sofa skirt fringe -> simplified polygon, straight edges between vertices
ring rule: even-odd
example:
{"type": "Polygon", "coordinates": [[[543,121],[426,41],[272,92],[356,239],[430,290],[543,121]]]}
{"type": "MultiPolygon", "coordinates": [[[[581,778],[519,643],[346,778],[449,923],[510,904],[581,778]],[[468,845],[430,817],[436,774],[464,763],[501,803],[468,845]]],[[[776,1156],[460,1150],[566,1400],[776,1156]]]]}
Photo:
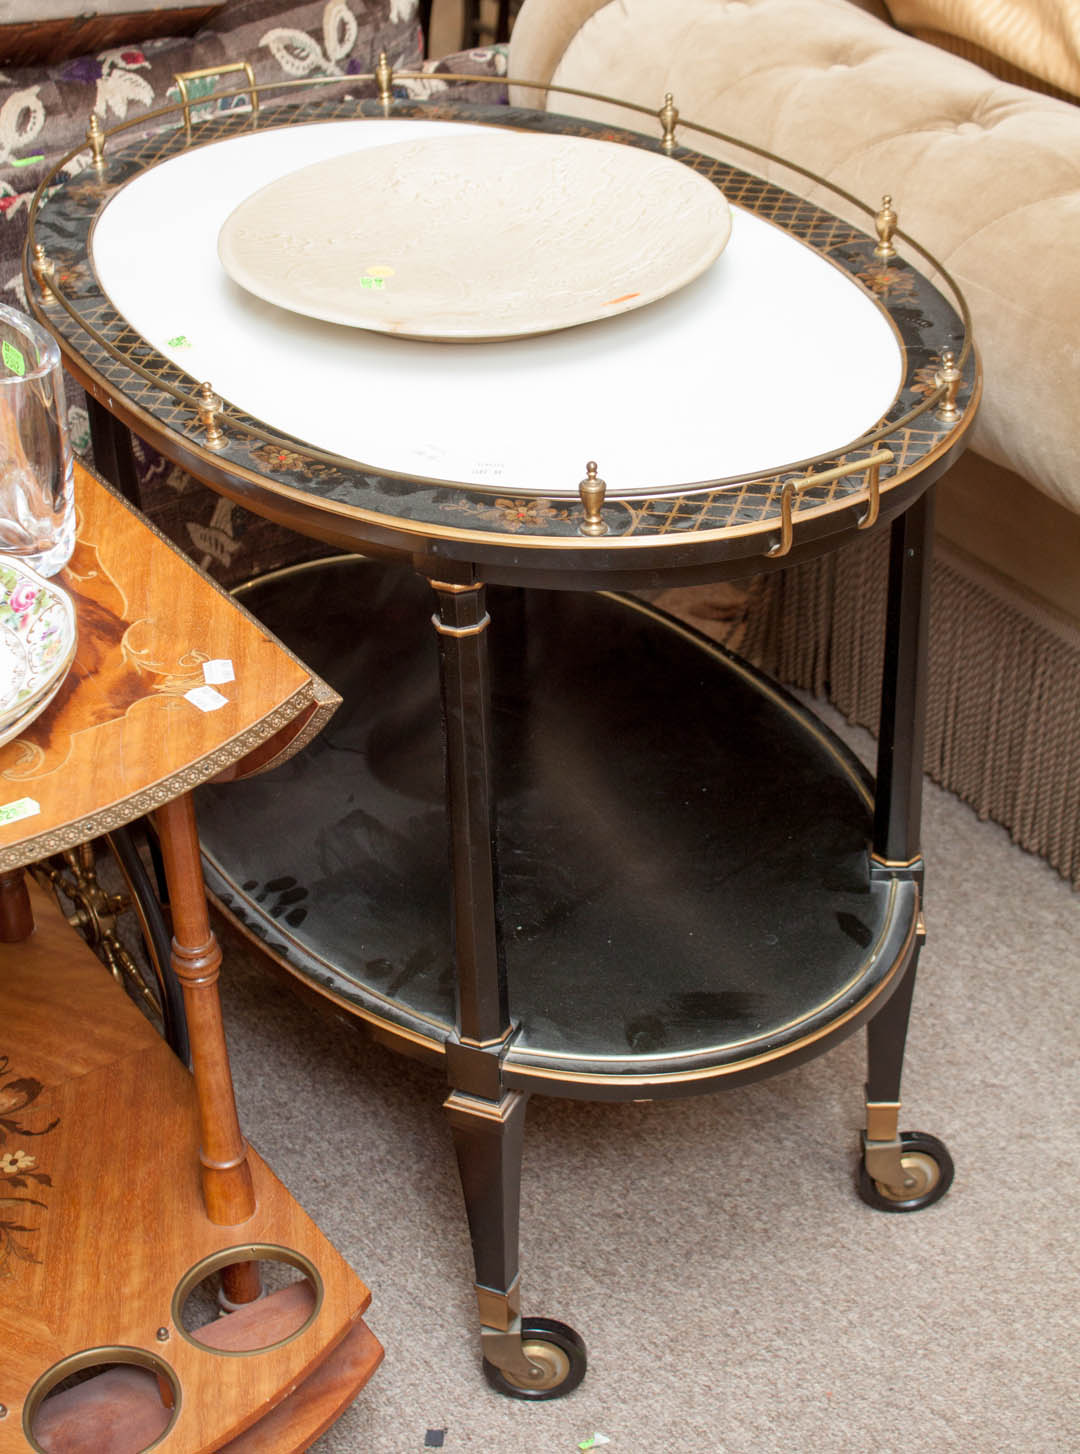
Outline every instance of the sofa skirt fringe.
{"type": "MultiPolygon", "coordinates": [[[[940,539],[935,545],[931,582],[931,642],[924,766],[930,778],[966,801],[981,817],[1004,825],[1017,845],[1044,858],[1071,883],[1080,887],[1080,633],[1064,618],[940,539]]],[[[754,582],[744,589],[741,618],[730,598],[732,587],[705,587],[662,593],[657,602],[732,647],[780,681],[828,699],[852,722],[877,733],[886,602],[888,537],[884,534],[754,582]],[[717,591],[727,592],[722,612],[711,602],[717,591]]]]}

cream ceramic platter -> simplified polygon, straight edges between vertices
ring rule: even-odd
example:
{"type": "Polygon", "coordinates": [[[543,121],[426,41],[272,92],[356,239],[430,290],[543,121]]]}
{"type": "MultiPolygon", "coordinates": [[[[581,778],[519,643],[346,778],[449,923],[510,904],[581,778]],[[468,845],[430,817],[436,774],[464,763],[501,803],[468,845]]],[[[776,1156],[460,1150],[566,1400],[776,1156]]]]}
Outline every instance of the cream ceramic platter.
{"type": "Polygon", "coordinates": [[[428,136],[315,162],[259,188],[229,215],[217,240],[220,260],[232,279],[265,301],[320,320],[421,339],[486,341],[545,333],[637,309],[686,285],[717,260],[731,233],[730,211],[723,197],[709,181],[666,156],[623,145],[568,136],[496,131],[428,136]]]}

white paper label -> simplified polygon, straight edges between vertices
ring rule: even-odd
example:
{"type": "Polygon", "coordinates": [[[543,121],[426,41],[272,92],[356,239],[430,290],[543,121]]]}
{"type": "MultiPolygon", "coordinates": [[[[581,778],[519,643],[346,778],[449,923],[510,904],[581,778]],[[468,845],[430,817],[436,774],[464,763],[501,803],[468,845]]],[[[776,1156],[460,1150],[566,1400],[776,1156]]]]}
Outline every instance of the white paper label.
{"type": "Polygon", "coordinates": [[[40,814],[40,804],[28,796],[7,804],[0,806],[0,825],[6,825],[40,814]]]}
{"type": "Polygon", "coordinates": [[[228,659],[217,659],[203,663],[203,673],[205,682],[209,684],[222,684],[235,680],[235,674],[232,661],[228,659]]]}
{"type": "Polygon", "coordinates": [[[189,690],[184,694],[186,699],[200,710],[204,712],[214,711],[227,704],[228,699],[218,692],[211,686],[206,685],[189,690]]]}

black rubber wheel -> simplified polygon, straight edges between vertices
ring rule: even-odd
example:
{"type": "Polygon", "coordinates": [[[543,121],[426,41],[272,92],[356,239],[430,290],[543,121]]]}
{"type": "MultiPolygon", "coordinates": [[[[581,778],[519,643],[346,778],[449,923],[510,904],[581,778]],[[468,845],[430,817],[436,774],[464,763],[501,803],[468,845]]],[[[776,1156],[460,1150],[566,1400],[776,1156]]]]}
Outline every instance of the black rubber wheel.
{"type": "Polygon", "coordinates": [[[587,1369],[587,1356],[584,1341],[573,1329],[558,1321],[542,1318],[530,1318],[522,1321],[522,1343],[527,1355],[543,1370],[535,1382],[520,1382],[485,1359],[483,1365],[485,1375],[492,1388],[504,1395],[518,1399],[532,1401],[546,1400],[564,1397],[581,1383],[587,1369]]]}
{"type": "Polygon", "coordinates": [[[900,1138],[903,1147],[901,1157],[906,1184],[902,1195],[870,1177],[863,1159],[860,1163],[858,1179],[858,1194],[866,1204],[878,1210],[897,1213],[917,1211],[940,1200],[951,1186],[954,1175],[954,1163],[944,1144],[934,1136],[918,1132],[902,1132],[900,1138]]]}

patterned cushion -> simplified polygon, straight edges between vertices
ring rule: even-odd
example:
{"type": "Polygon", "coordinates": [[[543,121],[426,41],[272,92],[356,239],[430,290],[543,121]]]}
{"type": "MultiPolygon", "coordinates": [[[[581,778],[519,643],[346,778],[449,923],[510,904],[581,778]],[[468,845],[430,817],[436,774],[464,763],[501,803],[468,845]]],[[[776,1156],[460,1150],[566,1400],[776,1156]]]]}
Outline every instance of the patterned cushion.
{"type": "MultiPolygon", "coordinates": [[[[371,70],[379,51],[385,50],[395,67],[419,67],[421,52],[416,0],[309,0],[298,4],[283,0],[231,0],[205,28],[190,37],[163,38],[74,58],[56,65],[9,68],[0,75],[0,176],[5,182],[3,194],[32,192],[43,175],[67,151],[83,142],[92,112],[106,129],[120,123],[136,123],[125,135],[133,140],[160,122],[137,123],[148,112],[178,100],[173,74],[249,60],[260,83],[337,75],[343,77],[342,90],[358,85],[347,78],[371,70]]],[[[227,76],[222,84],[210,79],[192,84],[191,95],[232,88],[227,76]]],[[[238,98],[218,103],[221,107],[245,104],[238,98]]]]}

